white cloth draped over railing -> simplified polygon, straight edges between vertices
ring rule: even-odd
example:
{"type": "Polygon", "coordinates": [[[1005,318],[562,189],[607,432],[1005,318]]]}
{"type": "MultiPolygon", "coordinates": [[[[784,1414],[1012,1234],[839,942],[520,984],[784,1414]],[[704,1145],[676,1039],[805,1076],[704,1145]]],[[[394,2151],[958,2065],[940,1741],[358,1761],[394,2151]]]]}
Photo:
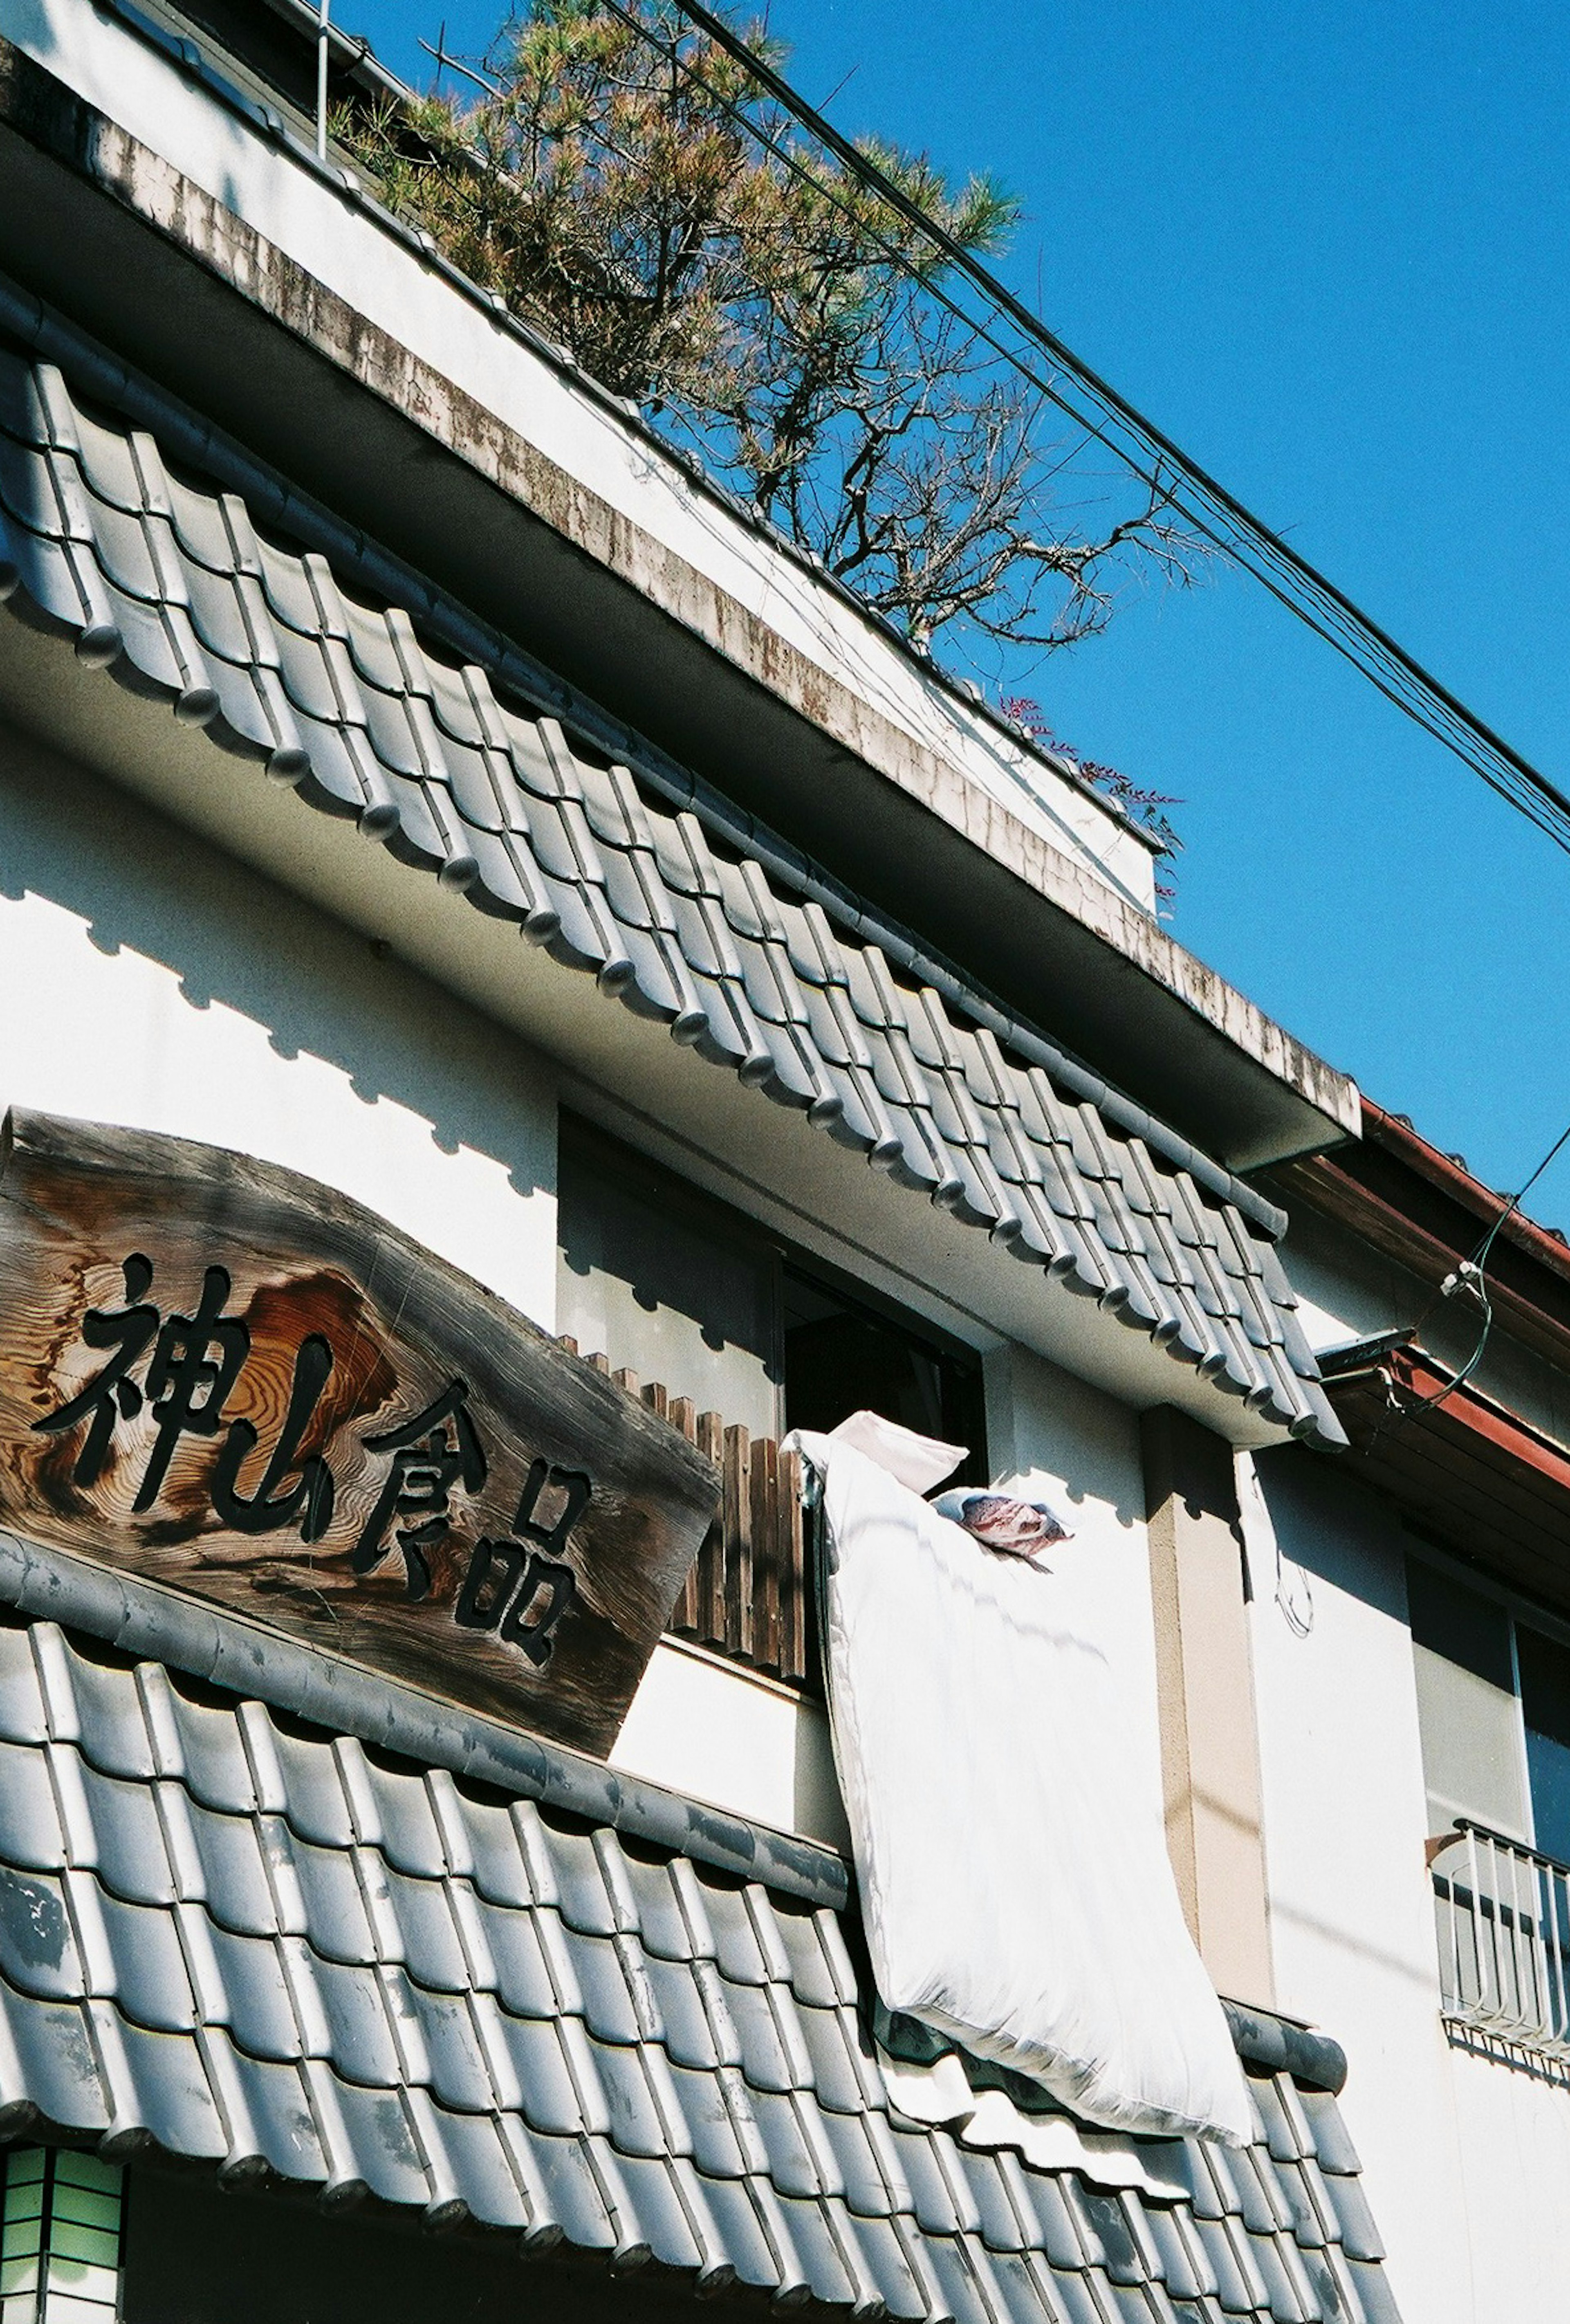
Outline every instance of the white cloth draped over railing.
{"type": "Polygon", "coordinates": [[[1087,2124],[1155,2136],[1201,2131],[1240,2144],[1251,2136],[1251,2106],[1224,2014],[1187,1932],[1168,1858],[1153,1771],[1143,1763],[1154,1721],[1122,1701],[1106,1646],[1069,1613],[1049,1570],[984,1547],[852,1444],[805,1433],[796,1442],[822,1483],[827,1538],[825,1650],[835,1755],[850,1826],[865,1929],[877,1989],[887,2006],[931,2026],[966,2051],[1030,2077],[1087,2124]]]}

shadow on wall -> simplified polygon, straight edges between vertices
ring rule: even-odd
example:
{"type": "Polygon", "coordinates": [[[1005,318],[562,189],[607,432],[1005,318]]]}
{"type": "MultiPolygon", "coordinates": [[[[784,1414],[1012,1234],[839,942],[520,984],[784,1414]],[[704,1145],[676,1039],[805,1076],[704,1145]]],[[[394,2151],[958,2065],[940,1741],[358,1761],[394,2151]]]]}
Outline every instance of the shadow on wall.
{"type": "MultiPolygon", "coordinates": [[[[281,1136],[316,1153],[365,1140],[369,1129],[346,1093],[368,1110],[385,1101],[406,1114],[395,1172],[425,1148],[433,1173],[465,1148],[501,1171],[516,1196],[555,1192],[554,1091],[540,1064],[516,1037],[387,954],[385,946],[344,927],[109,783],[97,779],[14,732],[0,728],[0,914],[36,899],[82,923],[82,980],[62,993],[44,917],[23,928],[23,990],[12,981],[0,1028],[0,1102],[36,1103],[41,1064],[45,1084],[83,1092],[72,1112],[118,1119],[133,1088],[140,1125],[212,1138],[205,1124],[230,1111],[237,1120],[277,1113],[281,1136]],[[179,1014],[217,1006],[245,1020],[221,1059],[236,1084],[225,1093],[190,1084],[224,1045],[196,1038],[183,1057],[179,1014]],[[180,996],[174,1023],[152,978],[123,1000],[93,973],[86,946],[109,960],[127,952],[170,973],[180,996]],[[254,1034],[279,1060],[318,1069],[272,1084],[254,1034]],[[122,1109],[92,1103],[95,1085],[121,1095],[122,1109]],[[123,1051],[136,1041],[145,1052],[133,1066],[123,1051]]],[[[331,1178],[332,1169],[277,1149],[269,1157],[331,1178]]],[[[363,1183],[344,1189],[380,1208],[363,1183]]],[[[62,932],[68,963],[77,932],[62,932]]],[[[455,1199],[469,1181],[452,1178],[455,1199]]]]}
{"type": "Polygon", "coordinates": [[[796,1722],[792,1769],[792,1830],[813,1836],[848,1858],[851,1847],[850,1833],[834,1763],[827,1713],[816,1704],[803,1702],[796,1722]]]}
{"type": "MultiPolygon", "coordinates": [[[[1317,1714],[1334,1721],[1334,1705],[1345,1689],[1354,1697],[1400,1684],[1400,1701],[1386,1700],[1382,1716],[1401,1725],[1415,1758],[1417,1745],[1406,1572],[1407,1536],[1394,1509],[1362,1480],[1357,1453],[1319,1454],[1288,1444],[1252,1455],[1266,1523],[1244,1520],[1248,1584],[1265,1628],[1257,1635],[1256,1663],[1264,1638],[1287,1639],[1287,1653],[1313,1673],[1317,1714]]],[[[1372,1705],[1348,1700],[1342,1709],[1358,1725],[1367,1722],[1372,1705]]],[[[1419,1775],[1413,1815],[1421,1819],[1419,1775]]],[[[1390,1738],[1376,1721],[1376,1735],[1387,1746],[1390,1738]]]]}
{"type": "MultiPolygon", "coordinates": [[[[1289,1444],[1255,1453],[1255,1467],[1282,1560],[1406,1628],[1408,1619],[1405,1567],[1406,1536],[1395,1514],[1360,1480],[1356,1452],[1320,1455],[1289,1444]]],[[[1251,1573],[1253,1594],[1268,1601],[1277,1588],[1274,1572],[1251,1573]]]]}
{"type": "Polygon", "coordinates": [[[989,1466],[993,1480],[1015,1480],[1026,1491],[1039,1491],[1069,1521],[1081,1549],[1127,1547],[1144,1587],[1146,1500],[1137,1416],[1128,1406],[1043,1357],[1006,1344],[987,1351],[984,1361],[989,1466]]]}

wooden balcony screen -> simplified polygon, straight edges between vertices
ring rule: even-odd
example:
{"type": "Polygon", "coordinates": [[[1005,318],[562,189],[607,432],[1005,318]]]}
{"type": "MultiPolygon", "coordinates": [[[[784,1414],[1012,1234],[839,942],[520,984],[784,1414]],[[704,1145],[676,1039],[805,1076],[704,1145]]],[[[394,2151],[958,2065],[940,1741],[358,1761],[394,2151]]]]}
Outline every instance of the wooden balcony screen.
{"type": "MultiPolygon", "coordinates": [[[[671,1615],[671,1632],[802,1689],[817,1689],[799,1461],[771,1438],[759,1437],[713,1412],[697,1413],[691,1399],[670,1396],[663,1385],[613,1367],[603,1354],[586,1360],[668,1421],[717,1463],[722,1474],[722,1503],[671,1615]]],[[[577,1343],[565,1337],[560,1344],[577,1354],[577,1343]]]]}

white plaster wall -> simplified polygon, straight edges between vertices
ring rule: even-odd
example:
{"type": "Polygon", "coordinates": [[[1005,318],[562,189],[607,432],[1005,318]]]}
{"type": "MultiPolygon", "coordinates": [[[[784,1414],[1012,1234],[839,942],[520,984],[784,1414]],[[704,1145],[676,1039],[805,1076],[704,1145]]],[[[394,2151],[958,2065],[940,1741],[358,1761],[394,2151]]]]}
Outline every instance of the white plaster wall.
{"type": "Polygon", "coordinates": [[[1450,2056],[1464,2169],[1467,2233],[1471,2250],[1476,2324],[1560,2319],[1570,2311],[1570,2089],[1533,2078],[1503,2060],[1453,2050],[1450,2056]]]}
{"type": "Polygon", "coordinates": [[[714,582],[814,662],[857,690],[907,734],[950,759],[1025,823],[1145,912],[1154,910],[1152,857],[1118,817],[1050,770],[923,671],[878,628],[697,484],[645,435],[520,339],[483,301],[466,296],[386,229],[375,213],[272,143],[128,27],[82,0],[0,0],[0,30],[88,100],[544,452],[550,459],[714,582]]]}
{"type": "Polygon", "coordinates": [[[0,725],[0,1102],[188,1137],[252,1154],[313,1176],[356,1198],[496,1291],[546,1329],[554,1329],[556,1095],[551,1075],[522,1041],[312,908],[107,785],[0,725]]]}
{"type": "Polygon", "coordinates": [[[1346,2049],[1350,2070],[1342,2107],[1366,2170],[1366,2191],[1389,2251],[1392,2287],[1408,2324],[1497,2324],[1510,2317],[1551,2313],[1474,2301],[1455,2083],[1442,2028],[1430,1892],[1423,1854],[1426,1812],[1400,1532],[1381,1505],[1321,1461],[1292,1448],[1252,1456],[1262,1499],[1244,1526],[1253,1591],[1253,1641],[1271,1926],[1279,2007],[1328,2031],[1346,2049]],[[1308,1633],[1299,1637],[1276,1601],[1275,1547],[1284,1560],[1286,1594],[1308,1633]]]}
{"type": "Polygon", "coordinates": [[[824,1709],[773,1682],[747,1674],[681,1641],[667,1640],[657,1647],[611,1756],[612,1766],[746,1818],[848,1851],[849,1840],[824,1709]]]}

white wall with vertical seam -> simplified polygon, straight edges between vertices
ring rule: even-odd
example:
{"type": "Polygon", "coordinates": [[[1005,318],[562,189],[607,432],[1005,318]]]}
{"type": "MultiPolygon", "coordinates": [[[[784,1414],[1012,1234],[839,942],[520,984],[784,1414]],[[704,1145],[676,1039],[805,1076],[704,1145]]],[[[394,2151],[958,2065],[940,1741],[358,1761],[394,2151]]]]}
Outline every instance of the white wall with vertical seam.
{"type": "Polygon", "coordinates": [[[1384,1506],[1318,1457],[1289,1448],[1251,1457],[1261,1499],[1243,1490],[1272,1942],[1279,2009],[1325,2029],[1345,2048],[1350,2068],[1342,2108],[1367,2173],[1367,2190],[1389,2252],[1392,2290],[1411,2324],[1490,2324],[1519,2312],[1473,2297],[1455,2090],[1443,2029],[1431,1893],[1424,1855],[1426,1808],[1400,1527],[1384,1506]]]}

